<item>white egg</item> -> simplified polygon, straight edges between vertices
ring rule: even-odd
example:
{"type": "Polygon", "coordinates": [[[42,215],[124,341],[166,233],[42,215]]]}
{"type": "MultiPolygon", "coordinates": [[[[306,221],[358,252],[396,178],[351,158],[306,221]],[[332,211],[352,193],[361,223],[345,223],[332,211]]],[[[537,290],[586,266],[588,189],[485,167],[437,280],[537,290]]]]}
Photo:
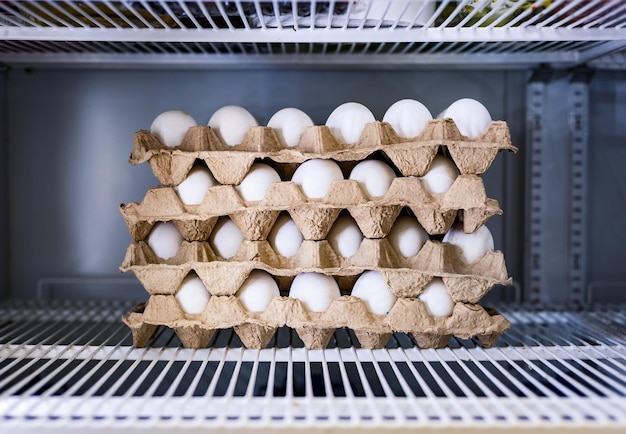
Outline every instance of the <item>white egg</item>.
{"type": "Polygon", "coordinates": [[[197,276],[189,275],[184,279],[175,296],[183,311],[189,314],[198,314],[203,312],[208,303],[211,296],[207,289],[202,282],[197,276]]]}
{"type": "Polygon", "coordinates": [[[356,281],[352,290],[351,295],[359,298],[363,300],[369,312],[379,315],[388,314],[391,308],[395,304],[397,298],[390,290],[382,275],[376,271],[370,270],[363,273],[356,281]]]}
{"type": "Polygon", "coordinates": [[[153,121],[150,128],[151,132],[165,145],[169,147],[174,147],[180,145],[186,134],[189,128],[197,126],[197,123],[192,116],[185,112],[177,110],[170,110],[159,114],[153,121]]]}
{"type": "Polygon", "coordinates": [[[357,164],[352,170],[348,178],[357,181],[364,192],[370,197],[381,197],[386,194],[392,182],[396,177],[394,170],[384,162],[376,160],[366,160],[357,164]]]}
{"type": "Polygon", "coordinates": [[[480,136],[485,130],[492,120],[490,113],[482,103],[473,99],[468,98],[464,98],[456,101],[452,104],[442,113],[441,117],[453,119],[461,133],[470,139],[474,139],[480,136]]]}
{"type": "Polygon", "coordinates": [[[244,201],[258,201],[264,198],[270,186],[274,183],[281,182],[281,179],[275,169],[268,165],[263,163],[257,163],[253,164],[241,183],[235,188],[244,201]]]}
{"type": "Polygon", "coordinates": [[[184,181],[174,188],[182,203],[188,205],[196,205],[201,203],[209,188],[219,184],[206,166],[196,165],[190,171],[184,181]]]}
{"type": "Polygon", "coordinates": [[[208,126],[215,130],[218,136],[229,146],[233,146],[242,143],[245,136],[249,129],[258,125],[256,120],[247,110],[240,106],[228,105],[217,110],[209,119],[208,126]]]}
{"type": "Polygon", "coordinates": [[[363,239],[363,235],[357,224],[351,216],[347,215],[340,215],[334,223],[329,232],[326,239],[337,254],[345,258],[352,257],[358,251],[363,239]]]}
{"type": "Polygon", "coordinates": [[[276,221],[269,234],[267,240],[275,252],[284,257],[292,257],[296,255],[303,241],[303,235],[293,220],[286,214],[281,214],[276,221]]]}
{"type": "Polygon", "coordinates": [[[326,124],[330,129],[337,141],[343,144],[349,144],[356,143],[359,139],[365,125],[371,122],[375,122],[375,118],[369,109],[360,103],[352,102],[348,102],[337,107],[328,117],[326,124]]]}
{"type": "Polygon", "coordinates": [[[168,259],[176,255],[183,240],[182,236],[176,227],[172,222],[157,222],[153,227],[147,238],[147,243],[155,254],[162,259],[168,259]]]}
{"type": "Polygon", "coordinates": [[[406,216],[400,216],[394,223],[389,233],[387,238],[394,250],[404,257],[412,257],[416,255],[429,238],[428,234],[414,217],[406,216]]]}
{"type": "Polygon", "coordinates": [[[489,229],[483,225],[478,228],[475,232],[468,234],[461,229],[452,228],[444,236],[443,241],[459,247],[461,251],[461,259],[467,264],[472,264],[477,262],[488,252],[494,249],[494,239],[489,229]]]}
{"type": "Polygon", "coordinates": [[[228,218],[220,218],[217,222],[209,238],[209,242],[216,254],[225,259],[229,259],[235,256],[244,238],[242,233],[232,220],[228,218]]]}
{"type": "Polygon", "coordinates": [[[439,317],[446,317],[451,315],[455,304],[448,293],[447,289],[441,278],[434,278],[425,288],[423,292],[418,297],[425,305],[427,312],[431,315],[439,317]]]}
{"type": "Polygon", "coordinates": [[[309,198],[324,198],[328,192],[333,182],[337,181],[344,180],[343,174],[337,163],[331,160],[319,159],[312,159],[303,163],[297,168],[292,177],[292,181],[301,187],[305,196],[309,198]]]}
{"type": "Polygon", "coordinates": [[[444,193],[449,190],[449,189],[459,175],[458,171],[454,163],[449,159],[441,155],[436,155],[429,169],[425,175],[420,178],[423,186],[426,191],[430,193],[444,193]]]}
{"type": "Polygon", "coordinates": [[[293,298],[298,299],[304,304],[309,311],[316,312],[322,312],[326,311],[332,302],[341,296],[339,288],[335,280],[331,277],[320,273],[310,272],[297,275],[293,281],[288,295],[293,298]]]}
{"type": "Polygon", "coordinates": [[[275,113],[268,122],[267,126],[273,129],[282,145],[288,147],[293,147],[298,145],[302,135],[307,128],[314,125],[313,121],[307,114],[300,110],[295,108],[284,108],[275,113]]]}
{"type": "Polygon", "coordinates": [[[269,273],[261,270],[253,270],[236,293],[236,295],[245,309],[252,312],[258,312],[265,311],[273,299],[280,296],[279,288],[275,281],[269,273]]]}
{"type": "Polygon", "coordinates": [[[421,102],[411,99],[404,99],[398,101],[389,107],[383,118],[383,122],[389,123],[400,137],[411,138],[418,136],[429,121],[432,120],[432,115],[428,109],[421,102]]]}

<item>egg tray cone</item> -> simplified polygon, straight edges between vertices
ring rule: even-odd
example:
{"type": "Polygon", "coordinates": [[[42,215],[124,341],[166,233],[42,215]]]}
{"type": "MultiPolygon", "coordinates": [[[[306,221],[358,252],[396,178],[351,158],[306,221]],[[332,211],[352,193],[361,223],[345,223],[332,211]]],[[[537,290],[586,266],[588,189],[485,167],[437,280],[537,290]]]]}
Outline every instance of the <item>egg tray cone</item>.
{"type": "MultiPolygon", "coordinates": [[[[206,242],[184,242],[176,256],[167,260],[158,259],[145,242],[132,243],[129,247],[120,270],[124,272],[132,271],[149,294],[175,294],[183,279],[192,272],[199,277],[212,295],[234,295],[241,286],[252,270],[263,270],[274,276],[292,277],[305,272],[317,272],[337,277],[357,277],[364,271],[377,270],[383,277],[396,297],[417,297],[433,277],[442,277],[453,301],[477,303],[496,284],[510,284],[503,254],[499,251],[489,251],[476,263],[468,265],[463,262],[456,246],[428,240],[415,257],[407,258],[397,255],[386,239],[375,240],[364,240],[356,254],[350,258],[342,258],[335,253],[327,241],[305,241],[293,258],[285,258],[275,253],[266,241],[242,243],[237,254],[227,262],[218,258],[206,242]]],[[[354,279],[337,279],[341,290],[350,291],[354,279]]]]}
{"type": "Polygon", "coordinates": [[[334,182],[324,199],[309,199],[305,197],[300,187],[292,182],[282,182],[271,185],[264,199],[257,202],[244,202],[232,186],[218,186],[210,188],[200,205],[183,205],[173,188],[161,187],[149,190],[140,203],[121,204],[120,209],[132,238],[138,241],[146,238],[154,224],[159,221],[172,221],[179,229],[184,239],[190,241],[207,239],[218,217],[229,216],[248,240],[262,240],[266,238],[281,211],[287,211],[307,240],[319,240],[324,239],[341,211],[346,209],[354,219],[366,238],[381,238],[386,236],[403,208],[409,208],[422,226],[431,235],[447,233],[461,209],[463,213],[463,229],[467,232],[472,232],[482,225],[493,215],[502,213],[497,201],[487,197],[482,179],[475,175],[460,175],[446,193],[431,194],[426,191],[418,178],[395,178],[385,196],[371,199],[366,197],[357,181],[347,180],[334,182]]]}
{"type": "MultiPolygon", "coordinates": [[[[247,348],[264,348],[277,328],[285,325],[294,328],[308,349],[318,349],[326,347],[334,331],[338,328],[346,327],[354,330],[362,348],[382,348],[393,332],[408,333],[420,346],[429,348],[445,346],[450,335],[465,339],[477,337],[485,347],[494,345],[500,335],[509,329],[510,323],[495,311],[485,309],[479,305],[458,303],[454,306],[452,315],[448,317],[434,317],[428,313],[424,304],[420,300],[402,298],[398,299],[387,315],[375,315],[368,312],[363,302],[358,298],[346,296],[336,299],[325,312],[311,312],[298,300],[287,297],[275,297],[264,312],[247,312],[236,298],[231,296],[213,296],[202,313],[189,315],[183,312],[173,295],[152,295],[142,311],[132,311],[123,318],[128,325],[128,318],[132,318],[133,339],[137,328],[152,326],[165,326],[173,328],[180,338],[182,333],[188,334],[181,341],[186,347],[201,348],[207,345],[209,337],[215,330],[233,328],[247,348]],[[199,337],[192,337],[194,333],[199,337]]],[[[140,345],[145,345],[146,341],[133,341],[140,345]]]]}
{"type": "Polygon", "coordinates": [[[131,164],[139,164],[148,161],[154,174],[162,184],[172,186],[180,184],[184,179],[196,160],[203,160],[219,183],[229,185],[235,185],[241,182],[255,160],[267,159],[280,163],[299,163],[316,158],[326,158],[338,161],[360,161],[381,150],[393,163],[404,176],[424,176],[440,147],[446,147],[461,174],[482,174],[489,168],[499,151],[506,150],[516,152],[517,148],[511,144],[510,131],[505,121],[492,121],[481,136],[473,140],[462,135],[452,119],[435,119],[428,122],[421,134],[413,138],[401,138],[388,123],[378,121],[367,124],[357,142],[345,145],[338,143],[327,126],[313,126],[305,130],[297,146],[288,149],[281,145],[274,131],[268,127],[252,127],[245,136],[242,143],[231,147],[225,144],[209,126],[190,127],[181,145],[169,149],[147,130],[135,132],[133,149],[129,159],[131,164]]]}

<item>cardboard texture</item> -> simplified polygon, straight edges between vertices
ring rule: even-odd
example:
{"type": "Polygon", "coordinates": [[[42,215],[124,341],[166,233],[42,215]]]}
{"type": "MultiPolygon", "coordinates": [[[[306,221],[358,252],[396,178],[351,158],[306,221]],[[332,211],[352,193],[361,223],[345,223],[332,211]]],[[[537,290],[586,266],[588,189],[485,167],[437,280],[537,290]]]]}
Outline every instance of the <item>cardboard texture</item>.
{"type": "Polygon", "coordinates": [[[133,345],[138,348],[145,347],[148,342],[153,335],[157,328],[157,326],[153,324],[148,324],[143,321],[143,314],[145,307],[145,303],[141,303],[135,307],[132,311],[123,316],[122,320],[131,330],[133,342],[133,345]]]}
{"type": "MultiPolygon", "coordinates": [[[[275,253],[266,241],[244,241],[236,256],[225,262],[217,257],[206,242],[184,242],[177,255],[167,260],[158,259],[144,241],[129,245],[121,270],[132,271],[150,294],[175,294],[183,279],[190,273],[195,272],[212,295],[234,295],[253,269],[263,270],[274,276],[295,276],[304,272],[318,272],[334,276],[357,276],[368,270],[376,270],[384,277],[392,293],[399,297],[417,297],[433,277],[442,277],[453,300],[474,303],[484,296],[495,284],[511,284],[502,252],[490,251],[475,264],[468,265],[461,261],[459,252],[450,244],[428,240],[415,257],[405,258],[397,254],[386,239],[372,240],[365,239],[354,257],[344,258],[336,254],[327,241],[305,241],[295,256],[291,258],[285,258],[275,253]]],[[[351,289],[353,282],[338,282],[340,288],[348,293],[351,289]]]]}
{"type": "Polygon", "coordinates": [[[210,127],[200,126],[190,128],[181,145],[169,149],[148,131],[142,130],[135,134],[133,149],[129,159],[132,165],[148,161],[154,174],[163,185],[173,186],[181,183],[196,160],[204,161],[218,182],[227,185],[239,184],[255,160],[268,159],[277,163],[301,163],[312,158],[328,158],[337,161],[359,161],[379,151],[383,152],[393,163],[403,176],[423,176],[440,147],[445,147],[462,174],[481,174],[489,168],[498,152],[504,150],[516,152],[517,148],[511,144],[510,130],[504,121],[492,121],[481,136],[474,140],[464,137],[451,119],[436,119],[429,121],[420,135],[410,139],[400,137],[388,123],[377,121],[366,125],[358,142],[344,146],[340,145],[326,126],[312,126],[305,131],[298,145],[292,148],[283,148],[272,129],[268,127],[252,127],[241,144],[230,147],[223,143],[210,127]]]}
{"type": "Polygon", "coordinates": [[[365,196],[356,180],[335,181],[324,199],[307,199],[297,184],[287,181],[273,184],[263,200],[256,202],[244,202],[232,186],[216,186],[209,189],[201,205],[183,205],[173,188],[160,187],[149,190],[140,203],[121,204],[120,209],[131,235],[138,241],[145,238],[154,224],[159,221],[172,221],[179,229],[184,239],[189,241],[207,239],[218,217],[229,216],[242,232],[246,240],[265,240],[280,211],[287,211],[307,240],[323,240],[341,211],[345,209],[354,219],[366,238],[381,238],[386,236],[403,208],[410,209],[424,229],[431,235],[442,234],[448,231],[460,210],[463,210],[463,229],[467,232],[472,232],[482,225],[493,215],[502,213],[496,200],[487,198],[482,179],[475,175],[460,175],[446,193],[428,194],[418,178],[395,178],[385,196],[372,199],[365,196]]]}
{"type": "Polygon", "coordinates": [[[428,313],[423,303],[416,299],[399,298],[387,315],[375,315],[368,312],[364,303],[356,297],[343,296],[335,300],[326,312],[309,312],[299,300],[286,297],[276,297],[265,312],[249,313],[243,308],[236,297],[230,296],[212,297],[202,314],[186,315],[177,305],[174,296],[154,295],[147,302],[143,313],[133,312],[128,316],[133,316],[136,327],[161,325],[173,328],[185,346],[193,348],[205,347],[216,329],[233,327],[247,348],[264,348],[271,339],[277,328],[286,325],[295,329],[307,348],[314,349],[325,348],[337,328],[344,327],[353,329],[362,348],[383,348],[393,332],[407,333],[423,348],[444,346],[452,335],[467,339],[474,337],[481,339],[484,346],[493,345],[499,335],[509,329],[510,322],[493,310],[488,311],[476,304],[457,303],[449,317],[434,317],[428,313]]]}
{"type": "Polygon", "coordinates": [[[435,119],[415,138],[401,138],[388,123],[378,122],[367,124],[358,142],[341,146],[326,126],[308,127],[297,146],[284,149],[270,127],[252,127],[241,144],[229,148],[210,127],[191,127],[180,146],[169,149],[148,131],[136,132],[130,161],[133,165],[147,162],[163,186],[149,190],[140,203],[121,204],[120,209],[134,242],[129,245],[120,271],[133,272],[151,297],[122,318],[132,332],[134,346],[145,346],[160,325],[172,328],[185,347],[202,348],[208,345],[216,330],[233,328],[246,348],[265,348],[279,327],[288,326],[295,330],[308,349],[326,348],[336,328],[351,328],[363,348],[383,348],[393,333],[406,333],[422,348],[441,348],[454,336],[466,339],[474,337],[485,347],[493,346],[510,325],[502,315],[476,304],[496,284],[511,284],[502,252],[492,250],[472,266],[464,263],[457,247],[430,239],[414,257],[406,258],[396,253],[386,238],[400,213],[411,213],[430,235],[445,234],[454,223],[470,234],[492,217],[503,213],[496,200],[488,198],[480,174],[487,170],[500,150],[515,151],[506,122],[493,121],[479,139],[471,140],[461,135],[452,119],[435,119]],[[355,180],[336,181],[323,199],[308,199],[296,183],[285,181],[271,185],[263,201],[244,202],[235,189],[255,161],[264,160],[275,166],[282,179],[290,179],[299,164],[313,158],[334,159],[347,171],[351,166],[374,154],[389,159],[401,175],[393,181],[385,197],[369,198],[355,180]],[[301,302],[288,296],[288,289],[297,274],[312,271],[330,275],[337,281],[342,295],[324,312],[309,312],[301,302]],[[357,278],[367,270],[377,270],[398,299],[386,315],[371,315],[363,301],[350,295],[357,278]],[[235,295],[251,272],[257,269],[266,271],[274,277],[282,293],[262,312],[247,312],[235,295]],[[351,214],[365,237],[355,255],[346,259],[337,254],[325,238],[341,212],[351,214]],[[209,189],[200,205],[183,205],[174,189],[200,160],[205,163],[220,184],[209,189]],[[285,258],[275,252],[266,239],[281,212],[289,213],[305,238],[295,257],[285,258]],[[418,179],[427,171],[434,157],[441,151],[450,155],[461,174],[445,194],[429,194],[418,179]],[[176,256],[166,260],[158,258],[145,241],[155,222],[172,221],[185,238],[176,256]],[[245,237],[235,256],[226,260],[215,253],[208,240],[219,217],[229,216],[245,237]],[[187,275],[197,274],[212,296],[202,314],[186,314],[174,296],[187,275]],[[455,306],[450,317],[433,317],[417,297],[434,277],[441,277],[455,306]]]}

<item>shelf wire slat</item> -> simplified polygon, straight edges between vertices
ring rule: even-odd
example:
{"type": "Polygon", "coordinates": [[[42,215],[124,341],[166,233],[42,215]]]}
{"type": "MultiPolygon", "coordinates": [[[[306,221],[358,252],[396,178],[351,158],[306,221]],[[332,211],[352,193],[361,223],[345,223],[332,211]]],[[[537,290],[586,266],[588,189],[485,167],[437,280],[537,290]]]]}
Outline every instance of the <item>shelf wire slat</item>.
{"type": "Polygon", "coordinates": [[[0,62],[9,63],[78,64],[104,61],[128,65],[152,63],[159,64],[189,62],[206,65],[231,63],[239,58],[255,63],[291,63],[293,50],[302,56],[297,44],[310,43],[316,48],[306,55],[311,63],[336,62],[336,57],[346,57],[345,62],[380,64],[390,52],[398,64],[485,64],[481,54],[490,54],[511,65],[510,54],[517,53],[516,64],[525,68],[542,63],[550,63],[567,67],[592,60],[614,50],[614,42],[626,40],[624,13],[626,5],[618,1],[556,0],[552,2],[493,2],[489,0],[452,2],[423,1],[417,7],[411,0],[379,0],[360,3],[329,1],[296,2],[222,1],[208,3],[199,1],[135,1],[86,0],[80,2],[60,0],[56,1],[8,1],[0,3],[0,26],[3,30],[4,46],[12,45],[14,51],[0,54],[0,62]],[[199,56],[195,50],[171,52],[171,44],[198,44],[220,44],[220,48],[208,56],[199,56]],[[459,49],[466,43],[476,44],[468,56],[458,57],[459,49]],[[71,41],[92,45],[89,57],[71,41]],[[37,42],[42,47],[39,53],[28,50],[27,41],[37,42]],[[417,50],[395,50],[396,44],[419,45],[417,50]],[[132,49],[151,41],[149,52],[132,49]],[[351,46],[357,42],[365,47],[356,53],[351,46]],[[510,43],[511,51],[496,49],[503,44],[510,43]],[[263,51],[262,43],[279,44],[263,51]],[[327,56],[333,50],[339,56],[327,56]],[[241,44],[251,44],[249,51],[241,44]],[[337,48],[329,51],[327,44],[337,48]],[[598,44],[607,46],[604,51],[598,44]]]}
{"type": "Polygon", "coordinates": [[[623,332],[612,325],[626,322],[619,308],[589,312],[527,311],[523,309],[501,309],[512,322],[512,330],[503,336],[495,349],[484,349],[470,341],[453,339],[448,347],[440,350],[419,350],[406,337],[396,336],[384,350],[362,350],[351,344],[355,336],[339,330],[327,350],[308,351],[290,330],[280,328],[268,350],[245,350],[232,330],[218,331],[208,349],[184,349],[171,331],[161,327],[145,349],[133,349],[128,332],[115,318],[131,306],[120,304],[100,307],[75,304],[46,307],[29,305],[0,307],[4,323],[0,325],[0,369],[4,371],[0,392],[0,417],[11,432],[37,427],[60,432],[68,427],[121,426],[148,430],[155,427],[246,428],[258,426],[326,428],[331,427],[488,426],[492,429],[519,426],[540,426],[617,428],[626,426],[626,355],[623,332]]]}

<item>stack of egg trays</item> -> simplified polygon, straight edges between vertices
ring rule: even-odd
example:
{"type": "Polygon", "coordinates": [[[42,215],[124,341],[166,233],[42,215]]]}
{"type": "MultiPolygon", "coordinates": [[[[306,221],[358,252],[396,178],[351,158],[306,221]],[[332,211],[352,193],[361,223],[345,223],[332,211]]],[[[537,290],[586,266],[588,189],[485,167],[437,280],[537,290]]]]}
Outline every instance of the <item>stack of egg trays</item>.
{"type": "Polygon", "coordinates": [[[484,347],[492,346],[511,324],[493,309],[486,309],[476,303],[496,284],[510,284],[502,252],[490,251],[476,264],[465,265],[453,245],[429,240],[415,257],[405,258],[397,254],[385,238],[402,209],[409,209],[430,235],[445,234],[455,222],[470,234],[494,215],[502,213],[497,201],[487,197],[480,174],[487,170],[500,150],[515,151],[506,122],[495,121],[474,141],[461,135],[452,119],[431,120],[419,136],[409,140],[402,138],[384,121],[367,124],[357,144],[340,145],[326,126],[308,127],[297,147],[283,148],[271,127],[251,127],[240,146],[228,147],[209,126],[191,127],[180,146],[169,149],[148,131],[136,132],[130,162],[136,165],[147,161],[163,186],[149,190],[141,203],[121,204],[121,211],[134,241],[129,247],[120,271],[133,271],[151,297],[124,317],[137,347],[144,346],[159,325],[173,328],[185,347],[205,347],[217,329],[233,328],[247,348],[265,348],[278,327],[285,325],[294,328],[308,349],[325,348],[336,328],[352,328],[362,348],[382,348],[394,332],[408,333],[422,348],[445,346],[451,336],[479,339],[484,347]],[[369,199],[354,180],[335,181],[324,199],[307,199],[298,185],[288,181],[273,184],[262,201],[244,202],[233,187],[241,182],[254,162],[265,161],[277,168],[286,180],[299,164],[312,158],[326,158],[349,165],[372,156],[387,158],[403,176],[396,178],[384,197],[369,199]],[[234,296],[251,271],[259,268],[272,274],[283,291],[298,273],[315,271],[335,277],[343,294],[324,312],[309,312],[300,301],[286,296],[276,297],[264,312],[247,312],[234,296]],[[398,300],[386,315],[371,314],[360,299],[348,295],[357,277],[366,270],[376,270],[383,276],[398,300]],[[341,211],[351,214],[366,238],[352,258],[341,258],[324,239],[341,211]],[[306,239],[293,258],[280,257],[265,240],[280,212],[288,212],[306,239]],[[221,185],[211,187],[200,205],[183,205],[172,187],[182,182],[193,165],[203,161],[221,185]],[[439,151],[447,152],[461,173],[446,194],[428,194],[417,178],[425,174],[439,151]],[[216,255],[207,241],[218,217],[229,216],[246,238],[234,257],[226,260],[216,255]],[[178,253],[167,261],[157,257],[144,240],[158,221],[173,221],[185,239],[178,253]],[[174,297],[179,286],[188,273],[196,273],[212,296],[201,314],[186,314],[174,297]],[[450,317],[433,317],[417,297],[434,277],[441,277],[456,304],[450,317]]]}

